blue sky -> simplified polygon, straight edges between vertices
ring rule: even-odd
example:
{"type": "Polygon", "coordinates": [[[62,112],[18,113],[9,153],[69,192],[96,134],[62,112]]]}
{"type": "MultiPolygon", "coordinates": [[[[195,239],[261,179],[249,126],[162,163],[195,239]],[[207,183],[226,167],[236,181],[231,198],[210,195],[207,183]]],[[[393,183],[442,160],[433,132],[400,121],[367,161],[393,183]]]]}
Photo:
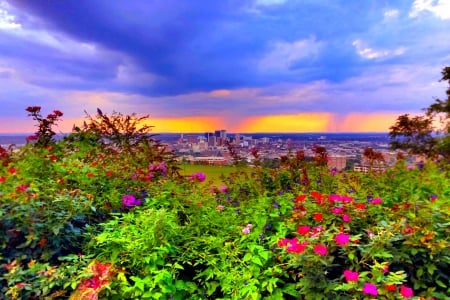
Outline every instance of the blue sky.
{"type": "Polygon", "coordinates": [[[220,126],[232,131],[385,131],[400,113],[419,113],[437,97],[444,97],[446,85],[439,82],[442,67],[450,65],[450,0],[383,1],[315,0],[243,0],[203,1],[199,0],[113,1],[104,0],[76,1],[8,1],[0,0],[0,132],[23,131],[33,126],[27,120],[25,108],[31,105],[41,105],[44,112],[59,109],[65,113],[62,131],[66,130],[85,116],[84,110],[94,114],[97,106],[106,112],[149,114],[155,124],[155,131],[171,131],[212,130],[220,126]]]}

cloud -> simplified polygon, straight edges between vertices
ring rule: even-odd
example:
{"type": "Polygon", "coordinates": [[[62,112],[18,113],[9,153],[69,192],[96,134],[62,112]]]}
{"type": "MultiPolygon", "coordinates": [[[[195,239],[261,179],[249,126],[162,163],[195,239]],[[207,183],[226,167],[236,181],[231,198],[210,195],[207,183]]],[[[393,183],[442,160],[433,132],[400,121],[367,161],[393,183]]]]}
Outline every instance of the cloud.
{"type": "Polygon", "coordinates": [[[450,1],[446,0],[440,0],[436,1],[432,0],[415,0],[413,4],[409,13],[409,16],[413,18],[420,16],[422,13],[427,12],[431,13],[439,18],[443,20],[450,20],[450,1]]]}
{"type": "Polygon", "coordinates": [[[355,48],[359,56],[360,56],[365,59],[379,59],[388,57],[393,56],[397,56],[401,55],[405,53],[406,49],[405,47],[399,47],[393,50],[379,49],[376,50],[372,48],[366,46],[366,44],[362,41],[358,39],[354,41],[353,40],[352,44],[355,48]]]}
{"type": "Polygon", "coordinates": [[[268,54],[265,55],[259,63],[260,69],[267,72],[274,71],[279,71],[283,72],[288,71],[297,63],[304,60],[312,60],[317,57],[323,44],[317,41],[314,37],[309,37],[311,38],[290,42],[280,41],[272,42],[270,47],[271,49],[268,54]]]}

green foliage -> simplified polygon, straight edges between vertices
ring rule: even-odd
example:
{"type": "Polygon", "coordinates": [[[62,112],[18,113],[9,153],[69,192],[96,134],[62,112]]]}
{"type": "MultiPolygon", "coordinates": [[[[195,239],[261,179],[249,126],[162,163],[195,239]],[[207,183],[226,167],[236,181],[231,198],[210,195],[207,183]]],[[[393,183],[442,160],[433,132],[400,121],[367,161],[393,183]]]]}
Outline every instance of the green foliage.
{"type": "Polygon", "coordinates": [[[373,299],[375,292],[382,299],[400,299],[413,292],[415,297],[442,299],[450,292],[448,272],[450,265],[450,213],[448,209],[450,194],[449,164],[444,160],[409,166],[402,160],[382,173],[329,172],[322,164],[327,151],[319,151],[317,162],[306,162],[301,152],[281,158],[279,168],[264,168],[255,150],[256,166],[250,169],[237,167],[232,170],[217,166],[218,174],[226,170],[224,175],[213,180],[190,176],[180,177],[170,171],[179,168],[170,155],[158,154],[159,148],[143,153],[126,147],[148,147],[136,140],[120,141],[114,146],[98,143],[99,134],[96,130],[76,130],[66,139],[52,143],[50,147],[36,147],[31,143],[12,153],[7,165],[0,167],[0,299],[85,299],[89,297],[104,299],[373,299]]]}

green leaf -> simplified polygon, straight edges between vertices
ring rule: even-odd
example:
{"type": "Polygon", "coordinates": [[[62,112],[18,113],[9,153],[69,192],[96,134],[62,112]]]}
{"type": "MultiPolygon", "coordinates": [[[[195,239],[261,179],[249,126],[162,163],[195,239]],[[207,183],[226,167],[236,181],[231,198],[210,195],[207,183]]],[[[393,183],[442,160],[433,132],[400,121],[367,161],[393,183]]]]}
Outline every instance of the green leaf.
{"type": "Polygon", "coordinates": [[[252,259],[252,262],[262,267],[263,265],[263,264],[258,256],[254,256],[252,259]]]}

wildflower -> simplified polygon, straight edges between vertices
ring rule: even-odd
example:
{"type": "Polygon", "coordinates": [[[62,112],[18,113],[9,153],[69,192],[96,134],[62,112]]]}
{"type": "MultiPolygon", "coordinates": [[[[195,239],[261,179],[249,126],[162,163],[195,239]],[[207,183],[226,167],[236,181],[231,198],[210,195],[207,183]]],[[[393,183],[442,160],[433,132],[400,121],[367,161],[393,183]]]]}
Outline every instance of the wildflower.
{"type": "Polygon", "coordinates": [[[25,191],[27,190],[29,186],[25,184],[22,184],[20,185],[15,188],[17,192],[18,191],[25,191]]]}
{"type": "Polygon", "coordinates": [[[289,240],[290,239],[284,238],[280,238],[277,243],[277,244],[279,247],[286,246],[288,244],[289,240]]]}
{"type": "Polygon", "coordinates": [[[343,212],[343,208],[341,207],[333,207],[331,210],[332,213],[335,214],[342,214],[343,212]]]}
{"type": "Polygon", "coordinates": [[[401,284],[400,290],[400,294],[405,298],[410,298],[414,296],[414,293],[412,289],[406,286],[402,285],[401,284]]]}
{"type": "Polygon", "coordinates": [[[348,214],[343,214],[342,217],[343,221],[347,223],[351,221],[351,219],[348,214]]]}
{"type": "Polygon", "coordinates": [[[206,175],[205,174],[201,172],[199,172],[191,174],[189,178],[190,180],[202,182],[205,181],[206,177],[206,175]]]}
{"type": "Polygon", "coordinates": [[[310,226],[304,225],[300,226],[297,229],[297,233],[299,233],[299,234],[304,236],[304,235],[308,234],[309,230],[310,230],[310,226]]]}
{"type": "Polygon", "coordinates": [[[363,287],[363,293],[368,294],[366,295],[370,295],[377,296],[378,295],[378,291],[376,285],[371,283],[365,283],[363,287]]]}
{"type": "Polygon", "coordinates": [[[376,205],[380,204],[382,203],[382,199],[380,198],[373,198],[370,202],[371,204],[376,205]]]}
{"type": "Polygon", "coordinates": [[[314,247],[314,252],[319,255],[323,256],[327,254],[327,248],[326,246],[322,244],[319,244],[314,247]]]}
{"type": "Polygon", "coordinates": [[[396,285],[394,284],[389,284],[391,285],[386,284],[385,287],[386,290],[388,291],[395,292],[396,290],[396,285]]]}
{"type": "Polygon", "coordinates": [[[241,212],[240,209],[236,209],[236,211],[235,211],[238,216],[241,212]]]}
{"type": "Polygon", "coordinates": [[[313,219],[318,222],[321,222],[323,219],[323,215],[320,213],[314,213],[313,215],[313,219]]]}
{"type": "Polygon", "coordinates": [[[355,203],[355,207],[359,210],[365,210],[366,206],[366,204],[364,203],[355,203]]]}
{"type": "Polygon", "coordinates": [[[306,195],[298,195],[300,196],[296,196],[295,199],[296,202],[302,202],[306,199],[306,195]]]}
{"type": "Polygon", "coordinates": [[[0,183],[5,182],[6,178],[2,176],[0,176],[0,183]]]}
{"type": "Polygon", "coordinates": [[[217,208],[217,210],[222,211],[224,210],[224,206],[223,205],[219,205],[215,208],[217,208]]]}
{"type": "Polygon", "coordinates": [[[349,235],[344,233],[338,233],[334,238],[334,239],[338,245],[345,245],[349,243],[350,242],[349,235]]]}
{"type": "Polygon", "coordinates": [[[435,202],[437,198],[437,195],[434,194],[430,196],[430,198],[431,202],[435,202]]]}
{"type": "Polygon", "coordinates": [[[91,178],[94,177],[94,174],[90,172],[91,173],[87,173],[87,177],[91,178]]]}
{"type": "Polygon", "coordinates": [[[322,226],[315,226],[314,228],[313,226],[311,233],[310,231],[310,236],[313,237],[315,237],[319,235],[324,229],[322,226]]]}
{"type": "Polygon", "coordinates": [[[243,233],[245,234],[249,234],[251,230],[252,226],[253,225],[249,223],[249,224],[246,225],[242,230],[243,233]]]}
{"type": "Polygon", "coordinates": [[[304,252],[308,243],[309,242],[305,241],[299,244],[297,238],[294,238],[290,240],[286,249],[287,252],[300,253],[304,252]]]}
{"type": "Polygon", "coordinates": [[[140,199],[136,199],[134,195],[130,194],[128,194],[123,196],[122,197],[122,204],[127,207],[138,206],[142,204],[142,202],[140,199]]]}
{"type": "Polygon", "coordinates": [[[15,169],[17,168],[12,167],[8,169],[8,172],[11,174],[15,174],[17,170],[15,169]]]}
{"type": "Polygon", "coordinates": [[[277,209],[279,208],[279,203],[276,201],[274,201],[273,206],[276,210],[277,209]]]}
{"type": "Polygon", "coordinates": [[[260,234],[259,237],[260,240],[263,240],[265,236],[263,235],[265,234],[260,234]]]}
{"type": "Polygon", "coordinates": [[[343,274],[344,274],[345,278],[347,281],[348,282],[357,282],[359,277],[359,273],[358,272],[354,272],[350,270],[345,270],[343,274]]]}
{"type": "Polygon", "coordinates": [[[224,185],[223,185],[219,187],[219,191],[223,193],[227,193],[228,191],[228,187],[224,185]]]}

